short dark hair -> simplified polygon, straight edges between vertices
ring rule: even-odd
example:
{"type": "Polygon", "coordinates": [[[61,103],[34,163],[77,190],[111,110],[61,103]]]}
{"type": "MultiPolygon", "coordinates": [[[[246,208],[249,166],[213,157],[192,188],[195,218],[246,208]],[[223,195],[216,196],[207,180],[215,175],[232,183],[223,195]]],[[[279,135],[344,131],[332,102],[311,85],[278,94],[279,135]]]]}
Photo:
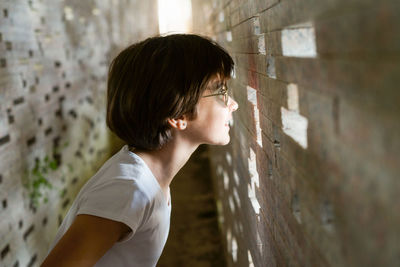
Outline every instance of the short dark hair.
{"type": "Polygon", "coordinates": [[[222,79],[230,77],[234,63],[229,54],[215,42],[206,37],[190,34],[175,34],[171,35],[152,37],[132,45],[123,50],[111,63],[109,71],[107,95],[107,125],[118,137],[127,143],[130,147],[148,150],[158,149],[171,139],[171,130],[167,118],[178,118],[183,115],[187,115],[192,120],[195,116],[196,108],[199,98],[206,88],[208,81],[218,73],[222,79]]]}

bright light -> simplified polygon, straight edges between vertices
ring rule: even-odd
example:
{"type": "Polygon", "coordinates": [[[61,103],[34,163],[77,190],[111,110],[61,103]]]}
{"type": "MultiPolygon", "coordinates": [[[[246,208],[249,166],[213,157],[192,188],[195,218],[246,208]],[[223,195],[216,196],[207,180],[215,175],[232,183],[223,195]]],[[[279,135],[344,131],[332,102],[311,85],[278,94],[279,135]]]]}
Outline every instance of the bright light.
{"type": "Polygon", "coordinates": [[[158,0],[159,29],[161,35],[170,32],[176,32],[187,33],[191,31],[192,27],[192,13],[191,0],[158,0]]]}
{"type": "Polygon", "coordinates": [[[282,123],[283,127],[282,128],[284,132],[292,138],[298,143],[305,149],[308,147],[307,142],[307,135],[308,119],[299,113],[299,99],[298,86],[292,83],[287,85],[288,109],[281,107],[281,115],[282,123]]]}

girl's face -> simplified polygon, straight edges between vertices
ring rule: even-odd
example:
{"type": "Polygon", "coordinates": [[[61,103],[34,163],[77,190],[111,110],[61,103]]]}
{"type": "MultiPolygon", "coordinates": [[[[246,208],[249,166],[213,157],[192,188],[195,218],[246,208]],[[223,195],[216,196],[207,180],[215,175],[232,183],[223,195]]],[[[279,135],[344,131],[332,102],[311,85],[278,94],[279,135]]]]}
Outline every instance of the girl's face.
{"type": "Polygon", "coordinates": [[[211,95],[221,93],[221,89],[224,84],[226,87],[226,81],[216,77],[210,81],[208,88],[200,99],[197,105],[197,115],[195,119],[187,121],[187,128],[184,130],[187,137],[201,144],[224,145],[228,144],[230,140],[229,131],[230,127],[229,122],[232,118],[232,113],[239,107],[236,101],[229,97],[227,103],[225,104],[223,95],[208,96],[211,95]]]}

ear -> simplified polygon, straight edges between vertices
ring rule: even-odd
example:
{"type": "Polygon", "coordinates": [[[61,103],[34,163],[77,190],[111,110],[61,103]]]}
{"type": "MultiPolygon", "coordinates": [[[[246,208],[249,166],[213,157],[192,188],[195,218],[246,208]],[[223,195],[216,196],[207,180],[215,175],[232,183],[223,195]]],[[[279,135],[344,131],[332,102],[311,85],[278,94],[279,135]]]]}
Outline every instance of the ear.
{"type": "Polygon", "coordinates": [[[179,130],[183,130],[186,129],[187,125],[187,120],[185,116],[181,116],[180,118],[173,118],[175,119],[170,118],[167,120],[169,124],[171,127],[179,130]]]}

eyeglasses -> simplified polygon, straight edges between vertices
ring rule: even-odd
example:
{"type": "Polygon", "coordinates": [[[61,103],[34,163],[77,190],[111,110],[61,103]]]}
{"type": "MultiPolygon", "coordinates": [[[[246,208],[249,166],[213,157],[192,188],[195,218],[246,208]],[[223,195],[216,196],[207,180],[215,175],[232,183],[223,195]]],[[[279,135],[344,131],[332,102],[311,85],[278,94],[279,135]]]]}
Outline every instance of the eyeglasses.
{"type": "Polygon", "coordinates": [[[202,97],[220,96],[222,97],[222,100],[226,106],[228,106],[229,98],[228,92],[228,88],[227,88],[226,84],[222,84],[217,90],[218,90],[218,93],[207,95],[202,97]]]}

